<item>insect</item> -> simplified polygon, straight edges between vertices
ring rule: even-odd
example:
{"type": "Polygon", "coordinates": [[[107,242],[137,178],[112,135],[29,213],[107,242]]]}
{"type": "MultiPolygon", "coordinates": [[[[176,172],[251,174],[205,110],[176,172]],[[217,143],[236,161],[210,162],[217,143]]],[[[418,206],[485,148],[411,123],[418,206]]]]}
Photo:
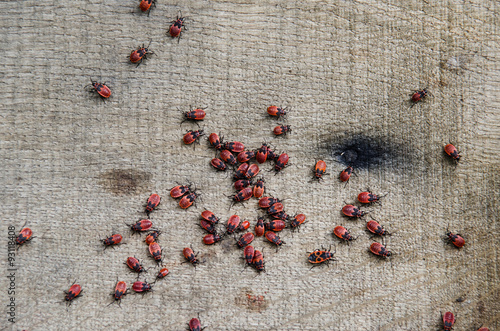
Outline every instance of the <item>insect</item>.
{"type": "Polygon", "coordinates": [[[265,209],[271,207],[273,204],[281,202],[280,200],[275,198],[269,197],[264,197],[259,200],[259,205],[260,207],[265,209]]]}
{"type": "Polygon", "coordinates": [[[182,27],[184,26],[184,22],[185,18],[183,17],[179,17],[179,14],[176,19],[171,22],[172,24],[170,27],[168,32],[172,38],[179,37],[178,43],[180,40],[180,39],[182,32],[182,27]]]}
{"type": "Polygon", "coordinates": [[[242,163],[237,169],[233,178],[235,179],[233,180],[246,179],[247,179],[245,175],[249,167],[249,164],[247,163],[242,163]]]}
{"type": "Polygon", "coordinates": [[[194,143],[199,137],[203,135],[203,130],[189,130],[183,137],[183,142],[188,145],[194,143]]]}
{"type": "Polygon", "coordinates": [[[161,261],[162,263],[162,258],[161,253],[162,255],[162,250],[158,243],[154,242],[153,241],[150,245],[149,243],[149,251],[150,253],[157,263],[158,265],[161,261]]]}
{"type": "Polygon", "coordinates": [[[178,185],[180,186],[176,186],[171,189],[170,192],[171,197],[175,199],[178,198],[182,197],[185,194],[191,191],[191,189],[189,186],[183,185],[178,185]]]}
{"type": "Polygon", "coordinates": [[[133,283],[132,288],[136,293],[145,293],[151,291],[152,291],[152,285],[146,282],[137,281],[133,283]]]}
{"type": "Polygon", "coordinates": [[[76,280],[66,293],[66,290],[65,293],[65,299],[67,306],[70,305],[71,305],[72,301],[73,300],[78,297],[81,296],[82,290],[81,286],[79,284],[75,284],[76,282],[76,280]]]}
{"type": "Polygon", "coordinates": [[[201,220],[200,221],[200,226],[204,229],[209,233],[211,234],[215,234],[216,232],[215,224],[210,222],[203,219],[201,220]]]}
{"type": "Polygon", "coordinates": [[[269,150],[267,144],[262,144],[262,146],[257,150],[256,157],[257,162],[261,164],[265,162],[267,160],[268,156],[268,152],[269,150]]]}
{"type": "Polygon", "coordinates": [[[316,162],[314,172],[315,180],[316,178],[319,182],[321,180],[323,175],[326,174],[326,164],[324,161],[320,160],[316,162]]]}
{"type": "Polygon", "coordinates": [[[133,257],[128,257],[126,262],[125,264],[132,270],[138,273],[144,272],[148,272],[144,268],[140,263],[140,262],[137,258],[133,257]]]}
{"type": "Polygon", "coordinates": [[[241,248],[250,244],[254,239],[254,235],[251,233],[245,233],[245,234],[241,236],[239,240],[237,242],[237,246],[241,248]]]}
{"type": "Polygon", "coordinates": [[[366,224],[368,231],[377,235],[383,236],[384,235],[390,235],[390,233],[383,228],[377,221],[373,220],[370,221],[366,224]]]}
{"type": "Polygon", "coordinates": [[[166,268],[162,268],[157,275],[156,279],[161,279],[165,277],[169,274],[169,270],[166,268]]]}
{"type": "Polygon", "coordinates": [[[161,233],[160,231],[154,231],[150,233],[146,236],[146,237],[145,241],[147,245],[149,245],[157,240],[157,239],[161,233]]]}
{"type": "Polygon", "coordinates": [[[252,265],[253,260],[255,252],[255,250],[253,246],[249,245],[244,248],[244,258],[246,262],[247,265],[252,265]]]}
{"type": "Polygon", "coordinates": [[[220,171],[225,171],[227,169],[226,165],[223,161],[218,158],[213,158],[211,161],[211,165],[216,169],[220,171]]]}
{"type": "Polygon", "coordinates": [[[257,237],[260,237],[264,235],[265,229],[264,223],[264,219],[263,217],[259,217],[255,226],[254,230],[257,237]]]}
{"type": "Polygon", "coordinates": [[[245,147],[243,143],[236,141],[232,141],[234,142],[229,142],[225,143],[223,148],[230,151],[234,153],[239,153],[244,151],[245,147]]]}
{"type": "Polygon", "coordinates": [[[151,9],[151,5],[153,5],[155,8],[156,6],[156,0],[141,0],[140,5],[139,3],[139,8],[144,12],[148,11],[148,17],[151,9]]]}
{"type": "Polygon", "coordinates": [[[237,161],[241,163],[244,163],[249,161],[255,157],[255,152],[253,151],[241,151],[237,156],[237,161]]]}
{"type": "Polygon", "coordinates": [[[351,241],[355,240],[356,239],[352,237],[347,229],[342,226],[336,226],[333,231],[335,235],[339,238],[344,240],[348,242],[351,241]]]}
{"type": "Polygon", "coordinates": [[[227,150],[223,150],[220,154],[220,158],[226,163],[232,166],[235,166],[237,163],[237,161],[233,154],[229,151],[227,150]]]}
{"type": "Polygon", "coordinates": [[[465,245],[465,241],[463,237],[459,234],[454,234],[447,230],[446,237],[452,244],[459,248],[463,247],[465,245]]]}
{"type": "Polygon", "coordinates": [[[275,219],[278,219],[286,221],[289,220],[289,215],[287,215],[284,211],[280,211],[280,212],[270,215],[272,217],[275,219]]]}
{"type": "Polygon", "coordinates": [[[253,181],[245,179],[240,179],[242,180],[237,180],[234,184],[234,188],[238,191],[239,191],[251,185],[253,181]]]}
{"type": "Polygon", "coordinates": [[[198,318],[192,318],[188,324],[189,326],[190,331],[202,331],[201,324],[198,318]]]}
{"type": "Polygon", "coordinates": [[[190,207],[195,201],[198,196],[198,194],[192,192],[182,197],[182,198],[179,202],[179,204],[182,209],[186,209],[190,207]]]}
{"type": "Polygon", "coordinates": [[[345,216],[352,217],[363,217],[366,213],[360,210],[356,207],[352,205],[346,205],[342,208],[342,212],[345,216]]]}
{"type": "Polygon", "coordinates": [[[245,174],[245,177],[248,179],[250,179],[254,177],[258,174],[260,170],[258,165],[256,164],[250,164],[245,174]]]}
{"type": "Polygon", "coordinates": [[[31,241],[34,237],[32,237],[33,233],[31,229],[27,227],[23,228],[22,228],[18,235],[16,239],[16,244],[19,245],[19,246],[31,241]]]}
{"type": "Polygon", "coordinates": [[[106,246],[105,249],[110,246],[117,245],[122,242],[123,237],[119,234],[114,234],[109,237],[101,240],[102,243],[106,246]]]}
{"type": "Polygon", "coordinates": [[[117,281],[117,284],[116,282],[114,293],[112,293],[114,300],[116,300],[111,303],[112,305],[114,302],[118,302],[119,307],[120,306],[123,296],[127,294],[127,286],[126,282],[122,281],[117,281]]]}
{"type": "Polygon", "coordinates": [[[451,144],[447,144],[444,148],[445,153],[449,156],[454,159],[457,164],[460,160],[461,156],[458,154],[460,153],[455,146],[451,144]]]}
{"type": "Polygon", "coordinates": [[[211,133],[209,137],[209,142],[211,146],[217,150],[221,150],[222,148],[222,139],[215,133],[211,133]]]}
{"type": "Polygon", "coordinates": [[[346,182],[346,185],[349,180],[353,172],[353,168],[352,166],[348,166],[347,168],[342,171],[341,172],[339,176],[339,177],[342,182],[346,182]]]}
{"type": "Polygon", "coordinates": [[[273,221],[266,223],[265,224],[265,228],[272,231],[277,232],[281,231],[286,227],[286,223],[282,220],[273,220],[273,221]]]}
{"type": "Polygon", "coordinates": [[[253,188],[247,187],[237,193],[233,198],[233,203],[236,202],[242,202],[247,200],[251,198],[253,194],[252,189],[253,188]]]}
{"type": "Polygon", "coordinates": [[[208,210],[204,210],[201,214],[201,217],[207,221],[212,223],[217,224],[218,223],[220,219],[217,217],[216,217],[214,213],[208,210]]]}
{"type": "Polygon", "coordinates": [[[454,314],[450,312],[446,312],[442,317],[444,326],[444,330],[449,331],[451,330],[455,322],[455,318],[454,314]]]}
{"type": "Polygon", "coordinates": [[[331,249],[331,248],[328,250],[318,249],[310,253],[308,257],[308,260],[310,263],[318,265],[325,262],[329,263],[330,260],[335,261],[334,255],[336,252],[335,250],[332,254],[331,249]]]}
{"type": "MultiPolygon", "coordinates": [[[[191,120],[192,121],[201,121],[205,118],[206,114],[206,113],[203,109],[199,109],[198,107],[198,109],[194,109],[194,110],[183,113],[184,119],[181,123],[182,124],[183,122],[191,120]]],[[[218,137],[215,133],[212,133],[210,136],[214,135],[214,134],[218,137]]],[[[210,141],[210,137],[209,136],[209,141],[210,141]]]]}
{"type": "Polygon", "coordinates": [[[222,237],[220,235],[214,234],[208,234],[204,236],[203,240],[204,244],[209,245],[216,243],[221,240],[222,240],[222,237]]]}
{"type": "Polygon", "coordinates": [[[375,202],[379,202],[380,197],[370,192],[362,192],[358,194],[358,200],[360,203],[367,204],[375,202]]]}
{"type": "Polygon", "coordinates": [[[250,222],[245,220],[246,221],[241,222],[237,229],[238,232],[241,232],[247,230],[250,226],[250,222]]]}
{"type": "Polygon", "coordinates": [[[296,229],[298,229],[300,225],[304,223],[306,219],[306,216],[303,214],[297,214],[299,215],[294,216],[292,220],[290,221],[290,225],[293,230],[296,229]]]}
{"type": "Polygon", "coordinates": [[[267,213],[270,215],[278,213],[282,211],[283,211],[284,207],[282,203],[280,202],[276,202],[278,203],[274,203],[273,205],[268,208],[267,213]]]}
{"type": "Polygon", "coordinates": [[[101,98],[106,99],[110,97],[111,96],[111,92],[110,88],[105,84],[107,83],[99,83],[96,81],[92,81],[92,79],[89,80],[91,80],[91,84],[95,90],[101,97],[101,98]]]}
{"type": "Polygon", "coordinates": [[[239,226],[241,221],[240,217],[237,215],[233,215],[228,219],[227,223],[226,228],[227,233],[230,234],[234,233],[239,226]]]}
{"type": "Polygon", "coordinates": [[[284,153],[282,153],[277,159],[275,162],[275,166],[274,169],[276,172],[277,173],[287,166],[289,159],[289,158],[288,154],[284,153]]]}
{"type": "Polygon", "coordinates": [[[196,265],[200,263],[201,262],[197,259],[197,255],[199,254],[199,252],[195,255],[192,249],[188,247],[183,249],[183,254],[187,261],[189,262],[196,267],[196,265]]]}
{"type": "Polygon", "coordinates": [[[265,234],[266,239],[276,245],[277,249],[283,244],[285,244],[285,242],[283,242],[277,234],[271,231],[267,231],[265,234]]]}
{"type": "Polygon", "coordinates": [[[253,189],[253,196],[256,198],[261,198],[265,192],[264,181],[263,179],[258,179],[253,189]]]}
{"type": "Polygon", "coordinates": [[[256,270],[260,272],[265,270],[264,258],[262,252],[258,250],[255,250],[252,262],[252,264],[256,269],[256,270]]]}
{"type": "Polygon", "coordinates": [[[278,157],[278,156],[274,151],[269,148],[266,150],[268,151],[268,155],[267,159],[275,161],[278,157]]]}
{"type": "Polygon", "coordinates": [[[139,221],[134,224],[130,224],[127,226],[130,226],[132,231],[139,232],[143,232],[148,230],[151,229],[152,225],[152,222],[148,219],[144,219],[139,221]]]}
{"type": "Polygon", "coordinates": [[[412,94],[411,99],[411,100],[413,103],[412,108],[417,102],[421,101],[427,97],[428,91],[425,89],[424,89],[420,91],[416,91],[412,94]]]}
{"type": "Polygon", "coordinates": [[[478,331],[490,331],[490,329],[486,327],[482,327],[477,330],[478,331]]]}
{"type": "Polygon", "coordinates": [[[148,216],[149,216],[150,213],[160,204],[161,198],[158,194],[152,194],[148,199],[146,205],[145,210],[148,216]]]}
{"type": "Polygon", "coordinates": [[[279,125],[281,126],[276,126],[273,131],[273,133],[277,136],[283,135],[285,136],[292,131],[290,125],[279,125]]]}
{"type": "Polygon", "coordinates": [[[141,48],[140,46],[137,50],[133,50],[130,55],[130,62],[136,64],[134,63],[138,63],[137,67],[141,64],[144,59],[147,59],[147,54],[154,54],[154,52],[150,51],[149,50],[149,45],[145,48],[143,44],[141,48]]]}
{"type": "Polygon", "coordinates": [[[267,108],[267,113],[271,116],[279,118],[283,116],[286,116],[287,112],[287,108],[280,108],[276,106],[271,106],[267,108]]]}
{"type": "Polygon", "coordinates": [[[373,254],[386,258],[391,256],[392,254],[391,252],[386,249],[386,247],[381,244],[377,242],[375,242],[370,245],[370,250],[373,254]]]}

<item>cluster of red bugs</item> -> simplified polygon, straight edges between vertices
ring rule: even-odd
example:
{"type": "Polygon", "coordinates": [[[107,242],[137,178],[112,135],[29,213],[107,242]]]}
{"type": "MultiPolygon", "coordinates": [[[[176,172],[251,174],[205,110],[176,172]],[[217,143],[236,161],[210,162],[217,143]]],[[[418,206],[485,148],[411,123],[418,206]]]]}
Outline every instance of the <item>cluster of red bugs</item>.
{"type": "MultiPolygon", "coordinates": [[[[288,111],[286,107],[285,108],[281,108],[273,105],[267,108],[267,112],[270,116],[278,119],[282,118],[286,118],[287,112],[288,111]]],[[[292,130],[290,125],[285,125],[281,124],[277,126],[273,129],[273,131],[274,135],[279,136],[286,136],[289,132],[290,134],[292,130]]]]}
{"type": "Polygon", "coordinates": [[[170,196],[175,199],[180,199],[179,201],[179,205],[182,209],[186,209],[193,205],[200,194],[191,188],[191,185],[178,185],[170,189],[170,196]]]}

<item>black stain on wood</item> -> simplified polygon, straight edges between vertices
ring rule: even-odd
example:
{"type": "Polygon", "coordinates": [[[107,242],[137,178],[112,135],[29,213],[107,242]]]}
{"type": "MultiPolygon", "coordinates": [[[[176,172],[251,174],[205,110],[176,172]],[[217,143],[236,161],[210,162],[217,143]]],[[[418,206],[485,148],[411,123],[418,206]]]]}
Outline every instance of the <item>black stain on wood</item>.
{"type": "Polygon", "coordinates": [[[130,195],[138,193],[145,190],[150,186],[150,182],[152,178],[152,174],[151,173],[133,169],[113,169],[99,175],[99,184],[104,187],[105,190],[117,195],[130,195]]]}

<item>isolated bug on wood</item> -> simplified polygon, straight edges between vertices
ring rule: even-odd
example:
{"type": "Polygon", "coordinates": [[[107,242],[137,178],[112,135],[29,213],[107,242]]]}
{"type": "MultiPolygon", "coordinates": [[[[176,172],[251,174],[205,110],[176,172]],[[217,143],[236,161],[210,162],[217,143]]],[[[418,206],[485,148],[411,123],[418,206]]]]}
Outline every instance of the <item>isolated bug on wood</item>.
{"type": "Polygon", "coordinates": [[[148,215],[159,205],[161,201],[161,197],[157,194],[152,194],[148,199],[146,205],[145,210],[148,215]]]}
{"type": "Polygon", "coordinates": [[[279,118],[285,116],[286,116],[287,113],[286,108],[280,108],[276,106],[271,106],[267,108],[267,113],[271,116],[279,118]]]}
{"type": "Polygon", "coordinates": [[[346,185],[349,180],[353,172],[353,167],[351,166],[349,166],[340,173],[339,177],[342,182],[346,182],[346,185]]]}
{"type": "Polygon", "coordinates": [[[273,131],[273,133],[277,136],[283,135],[285,136],[290,132],[292,131],[290,125],[282,125],[280,126],[276,126],[273,131]]]}
{"type": "Polygon", "coordinates": [[[188,262],[189,262],[196,267],[196,265],[200,263],[200,262],[197,258],[197,256],[199,253],[194,254],[193,250],[191,248],[187,247],[188,248],[184,248],[183,253],[184,256],[188,262]]]}
{"type": "Polygon", "coordinates": [[[309,254],[308,258],[308,262],[312,264],[318,265],[325,262],[329,263],[329,261],[334,260],[334,256],[335,252],[331,253],[331,249],[329,250],[317,249],[309,254]]]}
{"type": "Polygon", "coordinates": [[[342,212],[345,216],[352,217],[363,217],[366,213],[360,210],[356,207],[352,205],[346,205],[342,208],[342,212]]]}
{"type": "Polygon", "coordinates": [[[386,249],[386,247],[381,244],[377,242],[373,242],[370,247],[370,251],[374,254],[378,256],[386,258],[391,256],[392,254],[391,252],[386,249]]]}
{"type": "Polygon", "coordinates": [[[112,294],[115,301],[114,301],[110,304],[114,304],[112,303],[117,302],[119,306],[120,306],[123,296],[127,294],[127,286],[126,282],[122,281],[117,281],[114,292],[112,294]]]}
{"type": "Polygon", "coordinates": [[[137,63],[137,67],[141,64],[144,59],[147,59],[147,54],[153,54],[155,53],[149,50],[149,45],[146,47],[143,46],[138,48],[137,50],[133,50],[130,55],[130,62],[135,64],[136,63],[137,63]]]}
{"type": "Polygon", "coordinates": [[[390,235],[389,232],[384,229],[377,221],[373,220],[370,221],[366,224],[368,231],[377,235],[383,236],[384,235],[390,235]]]}
{"type": "Polygon", "coordinates": [[[82,289],[80,285],[74,283],[65,294],[65,300],[67,305],[71,305],[72,301],[76,298],[80,296],[81,296],[82,289]]]}
{"type": "Polygon", "coordinates": [[[413,103],[413,105],[412,106],[426,98],[427,94],[428,96],[428,91],[425,89],[424,89],[420,91],[415,91],[411,96],[411,100],[413,103]]]}
{"type": "Polygon", "coordinates": [[[156,6],[156,0],[141,0],[140,4],[139,5],[139,9],[140,7],[141,11],[146,12],[147,10],[149,16],[152,4],[155,8],[156,6]]]}
{"type": "Polygon", "coordinates": [[[465,245],[465,241],[463,237],[459,234],[454,234],[448,230],[447,229],[446,237],[452,244],[459,248],[463,247],[465,245]]]}
{"type": "Polygon", "coordinates": [[[22,228],[18,235],[16,239],[16,244],[20,246],[26,243],[31,241],[34,237],[32,237],[33,233],[31,229],[27,227],[23,228],[22,228]]]}
{"type": "Polygon", "coordinates": [[[162,268],[157,275],[156,279],[161,279],[165,277],[169,274],[169,270],[166,268],[162,268]]]}
{"type": "Polygon", "coordinates": [[[316,162],[314,172],[314,176],[319,182],[322,178],[322,176],[326,174],[326,164],[324,161],[320,160],[316,162]]]}
{"type": "Polygon", "coordinates": [[[450,312],[446,312],[443,317],[443,314],[442,317],[445,331],[449,331],[452,329],[455,322],[455,318],[454,314],[450,312]]]}
{"type": "Polygon", "coordinates": [[[106,99],[110,97],[111,96],[111,92],[110,88],[105,84],[107,83],[99,83],[96,81],[92,81],[92,78],[91,80],[91,84],[95,90],[101,97],[101,98],[106,99]]]}
{"type": "Polygon", "coordinates": [[[184,26],[184,22],[185,18],[183,17],[178,17],[181,15],[178,15],[176,19],[171,22],[172,24],[170,27],[168,32],[172,38],[174,38],[179,37],[178,43],[179,42],[181,37],[182,31],[182,27],[184,26]]]}
{"type": "Polygon", "coordinates": [[[455,146],[451,144],[447,144],[444,148],[445,153],[449,156],[454,159],[457,164],[460,160],[461,156],[458,154],[460,153],[455,146]]]}
{"type": "Polygon", "coordinates": [[[109,237],[101,240],[102,243],[106,246],[105,249],[110,246],[117,245],[122,242],[123,237],[119,234],[114,234],[109,237]]]}
{"type": "MultiPolygon", "coordinates": [[[[181,124],[186,121],[201,121],[205,118],[206,114],[206,112],[202,109],[194,109],[194,110],[183,113],[184,119],[181,123],[181,124]]],[[[213,133],[210,136],[211,136],[215,133],[213,133]]],[[[210,137],[209,136],[209,141],[210,141],[210,137]]],[[[219,137],[215,134],[217,137],[218,138],[219,137]]]]}
{"type": "Polygon", "coordinates": [[[192,331],[201,331],[203,328],[202,329],[201,324],[198,318],[192,318],[188,324],[189,326],[189,330],[192,331]]]}
{"type": "Polygon", "coordinates": [[[355,240],[355,238],[353,238],[347,229],[342,226],[336,226],[333,231],[335,235],[339,238],[344,240],[348,242],[351,241],[355,240]]]}
{"type": "Polygon", "coordinates": [[[378,196],[370,192],[362,192],[358,194],[358,201],[361,203],[365,204],[369,204],[374,202],[378,202],[381,197],[378,196]]]}

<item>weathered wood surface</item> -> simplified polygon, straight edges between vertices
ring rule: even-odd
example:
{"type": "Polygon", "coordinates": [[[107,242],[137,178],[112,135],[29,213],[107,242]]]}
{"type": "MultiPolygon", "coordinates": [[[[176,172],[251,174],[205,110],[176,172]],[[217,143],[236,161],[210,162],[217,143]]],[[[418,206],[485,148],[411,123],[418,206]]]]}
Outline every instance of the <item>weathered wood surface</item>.
{"type": "MultiPolygon", "coordinates": [[[[7,225],[21,226],[26,220],[38,238],[17,252],[17,322],[13,327],[3,314],[0,325],[7,329],[47,330],[106,329],[183,330],[190,318],[198,316],[209,330],[440,330],[440,312],[451,311],[457,315],[456,331],[473,330],[483,324],[493,330],[500,329],[499,223],[499,26],[497,1],[255,1],[160,1],[149,17],[137,11],[138,1],[0,1],[1,75],[0,151],[2,275],[6,274],[7,225]],[[284,199],[288,213],[305,212],[309,221],[297,234],[284,233],[286,244],[278,253],[260,238],[254,245],[264,249],[267,273],[258,275],[251,269],[243,270],[242,254],[229,239],[219,246],[205,247],[201,242],[203,233],[195,221],[205,206],[226,220],[233,213],[254,220],[257,214],[255,199],[228,212],[231,180],[208,166],[214,152],[206,146],[183,146],[181,136],[192,124],[180,126],[180,110],[191,106],[207,107],[208,115],[202,126],[207,133],[220,132],[255,149],[265,140],[290,154],[292,165],[278,176],[265,172],[269,192],[284,199]],[[154,294],[126,296],[120,307],[108,306],[117,277],[130,283],[136,278],[123,263],[130,254],[153,266],[142,237],[130,236],[124,225],[141,217],[142,205],[152,191],[163,195],[161,209],[150,216],[163,232],[161,242],[171,276],[156,284],[154,294]],[[366,251],[372,240],[364,230],[364,221],[349,221],[340,216],[340,207],[368,187],[375,192],[390,192],[381,206],[371,207],[372,215],[395,234],[385,242],[396,255],[389,261],[379,261],[366,251]],[[384,157],[379,165],[363,169],[345,188],[335,177],[344,166],[333,161],[331,145],[361,134],[390,146],[394,157],[384,157]],[[197,207],[184,211],[168,196],[168,189],[185,179],[195,183],[204,196],[197,207]],[[265,108],[273,103],[292,107],[287,121],[295,130],[287,139],[275,139],[270,131],[278,122],[265,116],[265,108]],[[329,267],[309,269],[305,252],[335,244],[338,261],[329,267]],[[114,91],[111,100],[104,102],[84,89],[90,77],[108,82],[114,91]],[[127,62],[131,49],[150,41],[155,55],[138,68],[127,62]],[[188,28],[179,43],[166,36],[168,25],[181,9],[188,28]],[[84,287],[84,296],[67,309],[61,298],[75,278],[84,287]],[[460,251],[442,242],[447,225],[466,236],[467,245],[460,251]],[[347,247],[331,236],[334,225],[347,225],[359,239],[347,247]],[[322,184],[310,182],[314,160],[323,157],[331,174],[322,184]],[[104,251],[98,240],[114,231],[124,233],[127,245],[104,251]],[[207,261],[196,269],[183,263],[182,249],[191,244],[207,261]],[[457,144],[464,158],[457,167],[443,157],[442,148],[448,141],[457,144]],[[409,108],[410,91],[426,87],[433,93],[425,102],[409,108]],[[252,296],[264,296],[263,302],[253,301],[252,296]]],[[[1,305],[8,304],[6,277],[1,276],[1,305]]],[[[152,280],[155,268],[145,278],[152,280]]]]}

